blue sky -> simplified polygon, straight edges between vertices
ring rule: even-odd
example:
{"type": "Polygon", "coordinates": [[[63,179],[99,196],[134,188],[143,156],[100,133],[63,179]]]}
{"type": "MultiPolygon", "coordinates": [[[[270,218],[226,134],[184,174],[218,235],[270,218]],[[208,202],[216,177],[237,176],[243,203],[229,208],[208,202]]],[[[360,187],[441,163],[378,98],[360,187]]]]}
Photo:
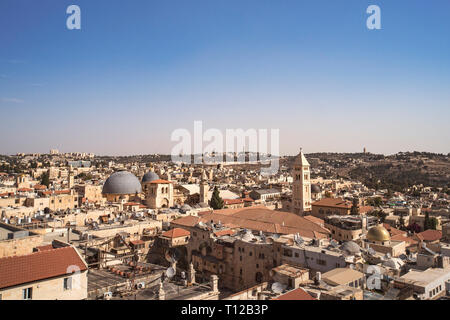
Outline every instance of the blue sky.
{"type": "Polygon", "coordinates": [[[18,152],[48,152],[49,148],[100,154],[131,154],[168,153],[175,143],[170,141],[171,132],[179,127],[193,131],[193,120],[202,120],[205,128],[257,128],[280,128],[280,150],[282,154],[295,154],[301,145],[305,152],[360,152],[364,146],[371,152],[390,154],[400,151],[450,152],[450,1],[403,0],[389,1],[374,0],[316,1],[286,0],[137,0],[129,1],[1,0],[0,5],[0,154],[12,154],[18,152]],[[371,3],[381,7],[381,30],[368,30],[366,9],[371,3]],[[81,7],[81,30],[68,30],[66,9],[72,3],[81,7]]]}

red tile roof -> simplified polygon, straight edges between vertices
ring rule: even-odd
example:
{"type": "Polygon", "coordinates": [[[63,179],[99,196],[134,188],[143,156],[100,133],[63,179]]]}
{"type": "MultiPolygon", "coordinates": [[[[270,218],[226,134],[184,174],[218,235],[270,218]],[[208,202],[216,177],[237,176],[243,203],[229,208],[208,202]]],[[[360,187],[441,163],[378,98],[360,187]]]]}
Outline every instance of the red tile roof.
{"type": "Polygon", "coordinates": [[[225,205],[238,204],[239,204],[243,203],[243,199],[223,199],[225,205]]]}
{"type": "Polygon", "coordinates": [[[70,194],[70,190],[57,190],[53,191],[46,191],[40,192],[44,195],[53,195],[66,194],[70,194]]]}
{"type": "Polygon", "coordinates": [[[222,230],[214,232],[214,234],[217,238],[218,237],[226,235],[231,235],[235,234],[235,231],[234,230],[226,229],[227,230],[222,230]]]}
{"type": "Polygon", "coordinates": [[[301,288],[297,288],[297,289],[290,291],[275,298],[272,300],[317,300],[314,298],[304,290],[301,288]]]}
{"type": "Polygon", "coordinates": [[[391,240],[398,241],[403,241],[407,243],[407,246],[417,245],[418,241],[413,239],[413,238],[405,236],[401,234],[397,234],[392,236],[391,235],[391,240]]]}
{"type": "Polygon", "coordinates": [[[307,215],[309,216],[304,216],[304,218],[323,227],[324,225],[324,220],[311,215],[307,215]]]}
{"type": "Polygon", "coordinates": [[[386,223],[383,223],[383,227],[389,232],[391,236],[398,235],[406,235],[407,233],[408,232],[397,229],[386,223]]]}
{"type": "Polygon", "coordinates": [[[72,273],[74,268],[78,267],[80,271],[88,270],[86,264],[80,257],[74,248],[70,246],[56,249],[37,252],[28,255],[0,258],[0,288],[5,288],[64,275],[72,273]]]}
{"type": "Polygon", "coordinates": [[[308,220],[293,213],[281,211],[272,210],[262,206],[236,209],[230,209],[216,210],[212,213],[200,217],[188,216],[172,221],[171,225],[183,227],[193,227],[200,222],[208,222],[212,220],[217,223],[219,221],[224,225],[244,228],[266,232],[285,234],[290,234],[299,233],[302,237],[311,238],[327,238],[330,233],[330,231],[308,220]]]}
{"type": "Polygon", "coordinates": [[[172,229],[163,233],[162,236],[165,237],[170,238],[174,238],[190,236],[190,232],[184,229],[180,228],[175,228],[173,229],[172,229]]]}
{"type": "Polygon", "coordinates": [[[312,206],[317,206],[332,207],[336,207],[350,209],[352,205],[350,201],[347,201],[341,198],[324,198],[320,200],[312,203],[312,206]]]}
{"type": "Polygon", "coordinates": [[[171,182],[166,180],[160,179],[156,179],[158,180],[154,180],[149,183],[154,184],[169,184],[173,182],[171,182]]]}
{"type": "Polygon", "coordinates": [[[36,247],[36,250],[39,251],[45,251],[52,250],[54,249],[53,245],[42,245],[44,246],[40,246],[36,247]]]}
{"type": "Polygon", "coordinates": [[[440,240],[442,237],[442,232],[438,230],[435,230],[430,229],[426,230],[417,234],[417,236],[420,240],[429,241],[433,241],[440,240]]]}

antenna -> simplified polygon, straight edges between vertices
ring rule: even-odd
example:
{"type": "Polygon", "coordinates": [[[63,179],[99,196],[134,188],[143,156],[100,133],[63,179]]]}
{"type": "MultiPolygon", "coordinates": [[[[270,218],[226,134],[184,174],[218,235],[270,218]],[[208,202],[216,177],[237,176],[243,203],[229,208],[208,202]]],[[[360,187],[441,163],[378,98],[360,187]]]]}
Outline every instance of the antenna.
{"type": "Polygon", "coordinates": [[[299,246],[303,244],[304,243],[304,239],[297,233],[294,237],[294,239],[295,243],[299,246]]]}

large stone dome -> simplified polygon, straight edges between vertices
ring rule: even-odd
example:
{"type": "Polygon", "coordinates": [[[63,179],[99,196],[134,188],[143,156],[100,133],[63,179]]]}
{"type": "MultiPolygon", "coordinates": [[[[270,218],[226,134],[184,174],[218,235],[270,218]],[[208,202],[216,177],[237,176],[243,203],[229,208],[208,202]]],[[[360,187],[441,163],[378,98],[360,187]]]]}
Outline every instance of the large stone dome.
{"type": "Polygon", "coordinates": [[[112,174],[104,183],[102,193],[105,194],[132,194],[139,193],[142,191],[140,182],[136,176],[129,172],[125,171],[120,171],[112,174]]]}
{"type": "Polygon", "coordinates": [[[378,227],[372,227],[368,232],[366,236],[366,239],[370,241],[374,241],[381,242],[390,241],[390,235],[386,228],[385,228],[381,226],[376,226],[378,227]]]}
{"type": "Polygon", "coordinates": [[[145,173],[142,179],[142,183],[154,181],[160,179],[158,175],[154,172],[152,171],[148,171],[150,172],[145,173]]]}

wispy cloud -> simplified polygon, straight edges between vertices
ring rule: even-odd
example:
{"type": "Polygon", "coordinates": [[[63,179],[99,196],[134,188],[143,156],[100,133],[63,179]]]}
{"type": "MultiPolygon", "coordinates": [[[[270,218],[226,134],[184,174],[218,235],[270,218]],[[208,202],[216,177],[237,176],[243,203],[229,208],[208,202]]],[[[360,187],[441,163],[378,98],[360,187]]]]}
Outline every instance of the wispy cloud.
{"type": "Polygon", "coordinates": [[[3,98],[1,99],[3,102],[18,103],[23,103],[24,101],[24,100],[16,98],[3,98]]]}

